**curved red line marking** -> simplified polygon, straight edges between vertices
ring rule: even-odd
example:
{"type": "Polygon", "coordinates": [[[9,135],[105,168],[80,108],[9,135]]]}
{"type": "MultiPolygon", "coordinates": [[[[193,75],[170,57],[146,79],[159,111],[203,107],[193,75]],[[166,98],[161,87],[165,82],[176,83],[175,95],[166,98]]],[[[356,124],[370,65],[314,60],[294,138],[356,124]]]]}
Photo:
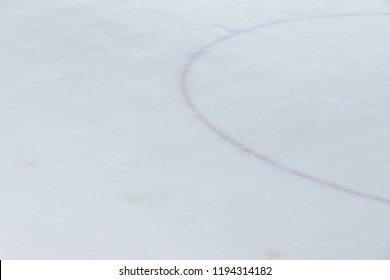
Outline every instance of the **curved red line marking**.
{"type": "Polygon", "coordinates": [[[198,49],[195,53],[191,55],[189,59],[182,69],[180,80],[180,85],[181,93],[184,98],[186,104],[201,122],[209,129],[225,141],[238,148],[242,151],[253,156],[258,160],[262,161],[280,170],[326,187],[331,188],[337,191],[390,205],[390,199],[353,190],[349,188],[311,175],[278,162],[244,145],[234,138],[225,133],[215,125],[206,117],[203,115],[192,100],[188,88],[188,79],[192,67],[199,58],[211,48],[216,45],[231,38],[262,28],[286,23],[309,20],[332,18],[354,17],[361,16],[390,16],[390,13],[377,13],[373,14],[355,13],[348,14],[332,15],[283,20],[273,22],[259,25],[233,33],[215,40],[208,44],[198,49]]]}

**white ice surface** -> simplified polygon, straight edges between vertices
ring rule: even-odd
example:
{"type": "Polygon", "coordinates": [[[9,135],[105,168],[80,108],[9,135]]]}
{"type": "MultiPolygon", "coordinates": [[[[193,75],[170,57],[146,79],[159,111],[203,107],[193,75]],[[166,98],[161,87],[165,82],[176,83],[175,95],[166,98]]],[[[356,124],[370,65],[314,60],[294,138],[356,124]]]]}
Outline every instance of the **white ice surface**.
{"type": "Polygon", "coordinates": [[[0,259],[380,259],[390,259],[390,15],[373,15],[311,19],[319,16],[357,13],[374,14],[390,13],[390,3],[384,0],[256,1],[230,0],[152,0],[55,0],[0,0],[0,259]],[[187,105],[183,94],[183,84],[200,114],[244,150],[206,126],[187,105]],[[192,60],[202,48],[224,36],[228,38],[207,48],[192,60]],[[249,30],[253,27],[284,20],[290,22],[249,30]],[[329,181],[352,192],[340,191],[329,186],[329,181]],[[289,172],[285,168],[294,170],[316,179],[311,179],[289,172]],[[261,160],[257,155],[269,157],[276,165],[261,160]],[[190,60],[190,69],[183,75],[190,60]]]}

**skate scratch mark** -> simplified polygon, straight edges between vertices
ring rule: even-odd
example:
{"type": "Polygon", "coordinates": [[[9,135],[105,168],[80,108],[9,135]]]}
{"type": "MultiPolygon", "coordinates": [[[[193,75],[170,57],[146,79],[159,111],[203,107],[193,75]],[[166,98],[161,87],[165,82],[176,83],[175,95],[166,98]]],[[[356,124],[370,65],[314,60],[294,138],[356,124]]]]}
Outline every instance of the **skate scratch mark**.
{"type": "Polygon", "coordinates": [[[286,14],[296,17],[303,19],[306,17],[298,14],[283,10],[282,12],[285,14],[286,14]]]}
{"type": "Polygon", "coordinates": [[[214,26],[222,29],[231,33],[239,33],[241,32],[232,28],[227,27],[222,25],[217,24],[214,26]]]}
{"type": "Polygon", "coordinates": [[[213,47],[218,44],[226,41],[234,37],[254,31],[261,28],[301,21],[336,18],[342,18],[364,16],[390,16],[390,13],[377,13],[373,14],[357,13],[349,13],[351,14],[330,15],[293,19],[281,20],[258,25],[254,27],[242,30],[226,36],[221,37],[200,48],[190,56],[187,62],[183,67],[181,71],[180,82],[180,91],[186,105],[195,115],[202,124],[226,142],[239,149],[243,152],[250,155],[257,160],[261,161],[279,170],[312,182],[318,185],[332,189],[339,192],[390,205],[390,199],[383,197],[357,191],[339,184],[319,178],[274,160],[272,158],[262,154],[251,148],[246,146],[233,137],[229,135],[217,126],[213,124],[211,120],[204,116],[192,99],[188,85],[188,79],[191,73],[191,69],[198,60],[213,47]]]}

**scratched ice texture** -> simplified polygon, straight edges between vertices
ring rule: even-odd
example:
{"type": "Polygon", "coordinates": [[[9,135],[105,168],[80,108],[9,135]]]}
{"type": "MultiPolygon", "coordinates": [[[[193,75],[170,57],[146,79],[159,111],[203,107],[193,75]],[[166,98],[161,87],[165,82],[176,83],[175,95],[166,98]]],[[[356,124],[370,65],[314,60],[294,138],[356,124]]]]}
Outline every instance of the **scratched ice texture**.
{"type": "Polygon", "coordinates": [[[144,0],[57,0],[0,0],[0,259],[361,259],[390,259],[390,3],[384,0],[328,0],[310,1],[264,0],[254,1],[232,0],[144,0]]]}

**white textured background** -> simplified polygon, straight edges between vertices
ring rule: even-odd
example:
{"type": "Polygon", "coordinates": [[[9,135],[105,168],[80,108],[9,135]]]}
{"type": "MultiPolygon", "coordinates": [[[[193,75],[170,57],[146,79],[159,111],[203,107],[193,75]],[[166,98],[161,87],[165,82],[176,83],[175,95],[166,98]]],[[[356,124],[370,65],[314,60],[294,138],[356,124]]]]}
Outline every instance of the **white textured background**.
{"type": "Polygon", "coordinates": [[[390,13],[390,2],[382,0],[295,1],[189,0],[182,1],[76,0],[0,0],[0,259],[309,259],[390,259],[390,16],[380,15],[304,20],[310,17],[351,13],[390,13]],[[367,195],[363,197],[339,191],[281,170],[232,145],[207,128],[186,105],[180,88],[182,68],[197,50],[219,38],[262,24],[289,19],[303,19],[238,34],[208,49],[192,65],[187,84],[192,100],[205,117],[222,131],[252,151],[309,175],[367,195]],[[382,202],[368,196],[381,196],[382,202]]]}

